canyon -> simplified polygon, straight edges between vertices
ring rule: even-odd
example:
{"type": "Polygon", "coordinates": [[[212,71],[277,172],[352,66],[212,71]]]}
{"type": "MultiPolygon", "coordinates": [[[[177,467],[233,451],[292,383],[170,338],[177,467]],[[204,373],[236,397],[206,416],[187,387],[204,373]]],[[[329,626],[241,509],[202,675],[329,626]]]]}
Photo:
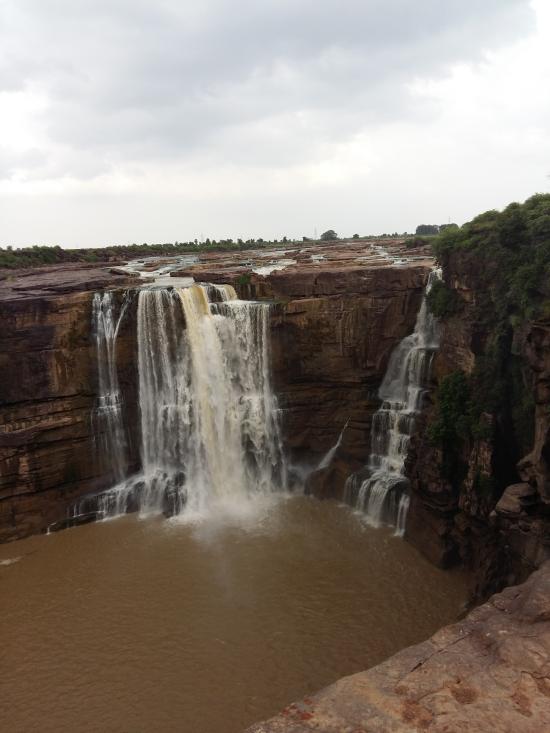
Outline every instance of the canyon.
{"type": "MultiPolygon", "coordinates": [[[[169,284],[192,277],[200,281],[231,284],[242,297],[270,301],[271,376],[280,404],[285,445],[293,462],[313,467],[337,440],[343,426],[348,423],[335,460],[315,480],[314,494],[342,497],[346,475],[365,464],[370,437],[371,417],[377,406],[377,392],[393,348],[413,327],[431,262],[425,253],[411,252],[416,261],[395,265],[368,244],[357,247],[320,247],[322,260],[313,259],[263,275],[254,273],[247,252],[246,265],[235,267],[235,256],[208,256],[208,262],[171,270],[169,284]]],[[[91,328],[94,292],[109,289],[119,308],[127,292],[136,294],[138,274],[113,266],[77,266],[34,269],[0,281],[0,318],[4,326],[0,340],[3,376],[0,413],[0,540],[20,538],[65,521],[68,509],[78,497],[106,489],[116,481],[111,464],[103,460],[98,447],[104,440],[90,416],[98,400],[98,375],[95,337],[91,328]]],[[[140,426],[137,393],[136,301],[134,297],[120,326],[116,344],[117,372],[124,399],[124,422],[128,426],[129,472],[139,468],[140,426]]],[[[147,272],[161,275],[164,263],[152,261],[147,272]]],[[[396,243],[394,260],[401,260],[402,250],[396,243]]]]}
{"type": "MultiPolygon", "coordinates": [[[[182,393],[177,374],[170,374],[170,399],[151,369],[147,390],[164,390],[162,398],[151,399],[149,422],[144,422],[144,308],[169,310],[177,331],[182,325],[192,340],[194,310],[223,315],[238,337],[242,327],[266,344],[263,360],[228,358],[229,376],[224,377],[229,402],[237,403],[246,382],[267,399],[263,383],[254,381],[267,364],[277,404],[260,408],[262,427],[284,445],[286,486],[315,497],[350,502],[351,479],[359,477],[354,489],[371,490],[365,481],[378,464],[368,462],[380,442],[380,424],[397,445],[404,465],[387,460],[395,474],[384,491],[407,497],[407,522],[401,522],[406,547],[411,545],[438,568],[460,567],[469,571],[471,604],[485,601],[506,586],[526,581],[519,589],[509,588],[424,643],[401,652],[373,669],[342,680],[332,687],[285,709],[280,716],[249,730],[260,731],[488,730],[498,709],[502,726],[495,729],[537,731],[548,724],[548,668],[536,661],[546,659],[550,565],[550,320],[543,313],[511,324],[503,337],[531,426],[518,432],[523,417],[514,404],[481,410],[473,429],[441,444],[434,437],[449,385],[474,382],[483,367],[495,324],[483,317],[489,272],[481,269],[470,252],[453,252],[443,258],[440,286],[460,305],[437,321],[437,334],[427,338],[419,330],[433,330],[425,294],[436,263],[429,247],[399,240],[290,245],[270,252],[212,253],[170,259],[152,258],[127,263],[51,266],[0,275],[0,543],[94,521],[120,509],[120,493],[110,491],[124,477],[143,473],[145,425],[160,425],[168,433],[159,404],[178,404],[182,393]],[[401,362],[412,354],[417,376],[404,375],[407,393],[382,390],[393,356],[407,344],[401,362]],[[115,376],[102,374],[97,353],[114,347],[115,376]],[[495,673],[504,682],[497,690],[488,683],[482,666],[489,653],[495,673]],[[529,679],[518,650],[531,637],[529,679]],[[118,442],[125,447],[117,458],[106,448],[118,442]]],[[[244,426],[244,443],[254,447],[254,485],[280,461],[276,446],[260,445],[244,411],[236,421],[244,426]]],[[[185,487],[190,477],[175,472],[153,505],[169,517],[193,498],[185,487]]],[[[124,511],[143,511],[155,490],[141,479],[124,488],[124,511]]],[[[149,316],[147,338],[153,351],[171,353],[173,336],[149,316]]],[[[198,380],[211,390],[214,377],[207,374],[218,341],[196,347],[204,350],[198,380]]],[[[180,404],[196,415],[199,391],[180,404]]],[[[208,450],[206,433],[196,449],[197,463],[208,450]]],[[[155,443],[149,455],[153,464],[165,443],[155,443]]],[[[231,480],[219,465],[220,492],[231,480]]]]}

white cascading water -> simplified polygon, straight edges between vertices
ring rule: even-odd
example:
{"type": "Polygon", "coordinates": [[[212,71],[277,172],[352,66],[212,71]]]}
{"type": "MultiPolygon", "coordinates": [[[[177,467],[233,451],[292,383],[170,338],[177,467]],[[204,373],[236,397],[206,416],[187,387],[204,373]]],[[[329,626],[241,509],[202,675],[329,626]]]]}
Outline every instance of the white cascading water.
{"type": "Polygon", "coordinates": [[[108,291],[101,293],[95,293],[92,304],[92,326],[96,341],[98,376],[98,404],[92,416],[95,422],[94,431],[100,454],[100,459],[106,462],[111,467],[115,481],[118,482],[125,478],[128,465],[126,436],[123,417],[123,401],[118,379],[116,361],[116,342],[119,330],[129,299],[128,293],[125,294],[117,317],[116,302],[112,291],[108,291]]]}
{"type": "Polygon", "coordinates": [[[439,344],[439,331],[437,321],[429,310],[426,297],[435,281],[441,278],[441,269],[433,269],[429,276],[413,333],[403,339],[393,351],[384,379],[379,390],[379,397],[383,401],[379,410],[373,415],[371,433],[371,450],[367,470],[351,476],[346,483],[345,500],[364,513],[369,523],[374,526],[388,525],[396,528],[396,535],[403,536],[409,503],[408,482],[404,474],[406,458],[416,416],[422,405],[422,398],[428,383],[433,355],[439,344]]]}
{"type": "Polygon", "coordinates": [[[269,304],[239,301],[232,286],[196,285],[182,289],[144,289],[139,292],[137,312],[138,361],[142,443],[142,475],[104,494],[99,506],[101,514],[112,516],[132,509],[170,514],[207,512],[214,505],[236,506],[253,495],[270,493],[286,484],[276,400],[271,390],[269,370],[269,304]]]}
{"type": "Polygon", "coordinates": [[[317,466],[316,471],[321,470],[326,468],[330,465],[338,450],[342,442],[343,437],[346,429],[349,423],[349,419],[348,419],[339,435],[337,441],[327,452],[322,458],[317,466]]]}

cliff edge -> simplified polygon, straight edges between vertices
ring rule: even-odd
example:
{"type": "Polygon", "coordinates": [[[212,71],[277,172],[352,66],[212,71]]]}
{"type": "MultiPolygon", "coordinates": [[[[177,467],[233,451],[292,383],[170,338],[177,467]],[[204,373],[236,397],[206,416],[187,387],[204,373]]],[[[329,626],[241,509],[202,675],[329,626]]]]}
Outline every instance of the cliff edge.
{"type": "Polygon", "coordinates": [[[520,586],[510,587],[470,613],[463,621],[441,629],[427,641],[404,650],[372,669],[342,679],[318,693],[291,705],[269,721],[253,725],[246,733],[307,733],[311,731],[326,733],[412,733],[418,731],[438,733],[541,733],[550,729],[550,560],[520,586]]]}

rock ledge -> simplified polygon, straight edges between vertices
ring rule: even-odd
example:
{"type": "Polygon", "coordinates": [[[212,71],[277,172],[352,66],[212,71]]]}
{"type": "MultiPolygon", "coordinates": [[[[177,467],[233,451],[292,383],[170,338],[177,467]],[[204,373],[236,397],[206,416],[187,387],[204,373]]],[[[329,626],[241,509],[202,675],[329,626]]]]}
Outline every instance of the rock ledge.
{"type": "Polygon", "coordinates": [[[344,678],[313,696],[291,705],[269,721],[253,725],[246,733],[307,733],[313,731],[328,733],[410,733],[417,731],[436,733],[540,733],[550,730],[550,560],[521,585],[508,588],[471,612],[463,621],[443,628],[427,641],[404,650],[372,669],[344,678]]]}

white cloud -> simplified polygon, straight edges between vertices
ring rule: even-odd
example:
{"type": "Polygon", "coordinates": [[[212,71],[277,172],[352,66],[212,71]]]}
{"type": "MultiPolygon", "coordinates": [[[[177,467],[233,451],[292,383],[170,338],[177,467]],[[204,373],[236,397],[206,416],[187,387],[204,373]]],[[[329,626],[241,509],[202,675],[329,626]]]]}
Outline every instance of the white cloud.
{"type": "Polygon", "coordinates": [[[197,236],[310,234],[314,227],[363,232],[411,229],[421,220],[467,219],[478,211],[524,197],[545,185],[550,170],[548,81],[549,12],[544,1],[509,0],[467,1],[354,0],[317,2],[269,0],[233,3],[211,0],[201,4],[120,0],[8,0],[2,4],[0,23],[0,214],[2,243],[58,242],[67,245],[184,239],[197,236]]]}

